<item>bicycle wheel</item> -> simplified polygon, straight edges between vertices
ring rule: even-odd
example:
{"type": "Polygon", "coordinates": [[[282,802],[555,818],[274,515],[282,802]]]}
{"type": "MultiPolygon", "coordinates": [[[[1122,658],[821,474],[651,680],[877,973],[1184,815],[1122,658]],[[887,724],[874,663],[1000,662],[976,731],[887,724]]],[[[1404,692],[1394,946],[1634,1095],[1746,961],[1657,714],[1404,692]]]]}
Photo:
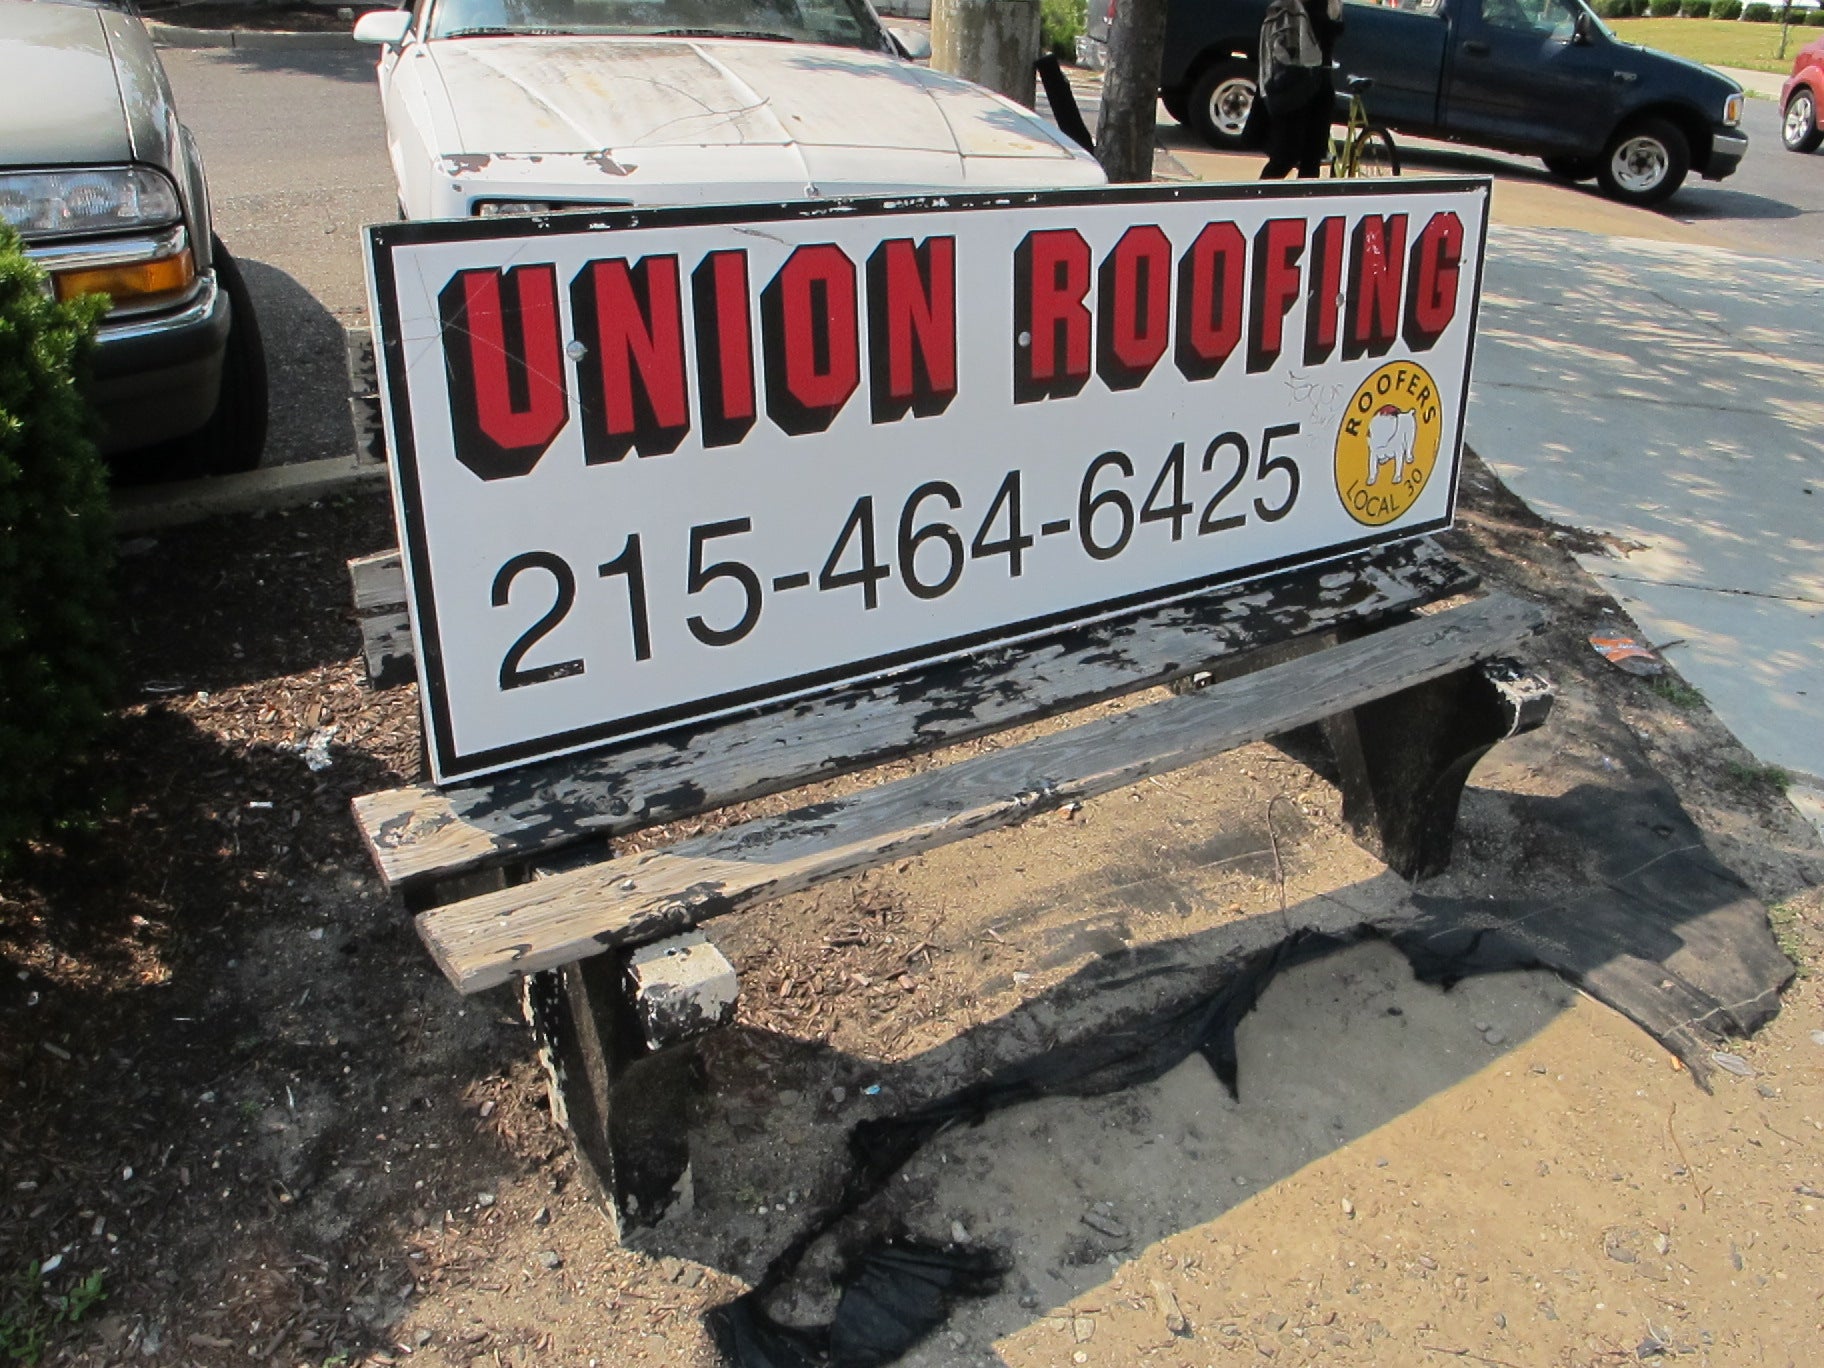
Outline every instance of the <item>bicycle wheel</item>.
{"type": "Polygon", "coordinates": [[[1401,170],[1395,143],[1385,128],[1370,125],[1358,132],[1350,149],[1356,177],[1377,177],[1398,176],[1401,170]]]}

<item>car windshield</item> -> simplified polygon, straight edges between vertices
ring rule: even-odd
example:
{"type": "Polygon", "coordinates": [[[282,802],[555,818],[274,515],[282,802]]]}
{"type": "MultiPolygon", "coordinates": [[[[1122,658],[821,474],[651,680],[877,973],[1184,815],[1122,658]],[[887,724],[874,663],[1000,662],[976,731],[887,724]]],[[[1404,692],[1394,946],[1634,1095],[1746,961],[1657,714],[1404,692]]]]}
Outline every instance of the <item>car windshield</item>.
{"type": "Polygon", "coordinates": [[[436,0],[429,18],[429,38],[531,34],[756,38],[787,42],[806,42],[880,50],[884,45],[879,29],[865,5],[853,0],[436,0]]]}

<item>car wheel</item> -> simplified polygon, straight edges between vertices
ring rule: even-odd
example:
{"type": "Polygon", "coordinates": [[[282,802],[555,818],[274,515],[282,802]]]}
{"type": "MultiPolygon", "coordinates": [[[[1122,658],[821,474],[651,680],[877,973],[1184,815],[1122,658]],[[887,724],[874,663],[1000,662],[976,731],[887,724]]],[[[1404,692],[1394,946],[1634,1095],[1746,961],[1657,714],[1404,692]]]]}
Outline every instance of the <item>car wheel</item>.
{"type": "Polygon", "coordinates": [[[1260,140],[1259,120],[1256,116],[1256,79],[1252,64],[1239,58],[1216,63],[1204,71],[1193,85],[1187,104],[1188,122],[1195,132],[1214,149],[1225,151],[1241,151],[1257,146],[1260,140]]]}
{"type": "Polygon", "coordinates": [[[1163,90],[1160,95],[1160,100],[1169,116],[1181,126],[1188,123],[1188,100],[1185,90],[1163,90]]]}
{"type": "Polygon", "coordinates": [[[1589,158],[1565,155],[1543,157],[1544,164],[1549,173],[1555,177],[1572,183],[1590,180],[1597,175],[1597,163],[1589,158]]]}
{"type": "Polygon", "coordinates": [[[1782,141],[1788,150],[1799,153],[1812,153],[1824,139],[1824,131],[1818,127],[1816,99],[1809,89],[1802,88],[1795,92],[1786,105],[1782,127],[1782,141]]]}
{"type": "Polygon", "coordinates": [[[1652,206],[1665,200],[1681,186],[1691,166],[1687,139],[1675,126],[1661,119],[1647,118],[1624,126],[1612,137],[1597,170],[1602,190],[1612,198],[1637,206],[1652,206]]]}
{"type": "Polygon", "coordinates": [[[257,315],[240,269],[219,238],[212,238],[213,262],[218,282],[229,299],[231,318],[216,409],[205,426],[180,442],[175,473],[187,476],[213,476],[254,470],[263,454],[268,421],[268,369],[257,315]]]}

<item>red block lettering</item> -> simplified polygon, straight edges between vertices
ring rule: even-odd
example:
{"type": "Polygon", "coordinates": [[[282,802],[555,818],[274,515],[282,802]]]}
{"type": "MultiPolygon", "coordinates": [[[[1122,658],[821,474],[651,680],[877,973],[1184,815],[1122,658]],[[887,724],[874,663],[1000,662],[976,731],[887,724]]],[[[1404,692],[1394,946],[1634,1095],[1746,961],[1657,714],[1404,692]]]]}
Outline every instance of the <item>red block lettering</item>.
{"type": "Polygon", "coordinates": [[[1312,239],[1312,255],[1305,323],[1304,365],[1314,366],[1326,361],[1335,349],[1338,338],[1344,256],[1344,218],[1328,217],[1319,223],[1312,239]]]}
{"type": "Polygon", "coordinates": [[[579,339],[588,351],[579,365],[578,384],[586,463],[593,465],[622,460],[631,449],[643,457],[675,452],[690,426],[679,263],[675,255],[641,257],[635,264],[621,258],[589,262],[572,281],[572,311],[579,339]]]}
{"type": "Polygon", "coordinates": [[[1141,385],[1165,353],[1170,334],[1171,245],[1165,233],[1156,225],[1137,225],[1128,229],[1105,259],[1099,272],[1097,372],[1112,391],[1132,389],[1141,385]]]}
{"type": "Polygon", "coordinates": [[[739,443],[753,427],[757,416],[746,254],[736,249],[709,253],[692,274],[692,296],[696,331],[701,420],[705,448],[739,443]]]}
{"type": "Polygon", "coordinates": [[[795,436],[828,429],[859,384],[859,324],[855,266],[837,245],[825,243],[797,247],[762,293],[762,328],[768,416],[783,430],[795,436]]]}
{"type": "Polygon", "coordinates": [[[456,460],[486,481],[529,474],[562,429],[568,418],[565,367],[561,347],[555,266],[522,265],[505,271],[478,269],[457,272],[438,295],[456,460]]]}
{"type": "Polygon", "coordinates": [[[1240,342],[1242,331],[1243,288],[1242,273],[1247,248],[1241,230],[1231,221],[1207,224],[1180,260],[1178,270],[1178,332],[1174,363],[1188,380],[1200,381],[1214,377],[1240,342]]]}
{"type": "Polygon", "coordinates": [[[1030,232],[1015,251],[1014,396],[1016,404],[1073,396],[1081,391],[1091,374],[1091,319],[1086,299],[1090,285],[1091,255],[1087,242],[1073,229],[1055,229],[1030,232]]]}
{"type": "Polygon", "coordinates": [[[1306,222],[1302,219],[1276,219],[1267,221],[1256,235],[1254,246],[1252,302],[1247,368],[1249,374],[1269,370],[1283,351],[1283,322],[1301,293],[1299,264],[1304,252],[1306,222]]]}
{"type": "Polygon", "coordinates": [[[1415,352],[1432,348],[1455,317],[1465,232],[1461,219],[1452,211],[1434,214],[1415,242],[1411,256],[1409,293],[1406,306],[1404,335],[1407,346],[1415,352]]]}
{"type": "Polygon", "coordinates": [[[915,245],[911,239],[885,240],[868,259],[868,288],[871,417],[874,423],[896,422],[910,412],[921,418],[944,412],[957,393],[957,349],[955,283],[955,239],[935,236],[915,245]]]}
{"type": "Polygon", "coordinates": [[[1345,361],[1386,354],[1397,339],[1407,226],[1405,214],[1387,216],[1365,215],[1358,223],[1352,235],[1347,311],[1348,325],[1342,351],[1345,361]]]}

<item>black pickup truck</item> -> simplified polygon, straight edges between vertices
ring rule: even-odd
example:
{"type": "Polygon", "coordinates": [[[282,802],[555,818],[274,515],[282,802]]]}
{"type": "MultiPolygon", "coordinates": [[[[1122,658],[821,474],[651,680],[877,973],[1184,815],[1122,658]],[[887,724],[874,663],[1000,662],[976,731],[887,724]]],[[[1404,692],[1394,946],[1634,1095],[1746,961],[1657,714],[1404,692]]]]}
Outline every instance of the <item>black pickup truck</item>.
{"type": "MultiPolygon", "coordinates": [[[[1699,64],[1621,41],[1579,0],[1347,0],[1336,60],[1342,71],[1374,82],[1367,100],[1372,120],[1402,132],[1542,157],[1552,173],[1573,180],[1597,178],[1606,194],[1625,202],[1650,206],[1672,195],[1692,170],[1711,180],[1733,173],[1748,146],[1740,125],[1743,96],[1738,84],[1699,64]]],[[[1258,35],[1267,0],[1170,0],[1160,91],[1168,112],[1220,150],[1257,146],[1264,110],[1254,111],[1258,35]]],[[[1103,55],[1117,0],[1090,0],[1089,30],[1081,50],[1092,65],[1103,55]]]]}

